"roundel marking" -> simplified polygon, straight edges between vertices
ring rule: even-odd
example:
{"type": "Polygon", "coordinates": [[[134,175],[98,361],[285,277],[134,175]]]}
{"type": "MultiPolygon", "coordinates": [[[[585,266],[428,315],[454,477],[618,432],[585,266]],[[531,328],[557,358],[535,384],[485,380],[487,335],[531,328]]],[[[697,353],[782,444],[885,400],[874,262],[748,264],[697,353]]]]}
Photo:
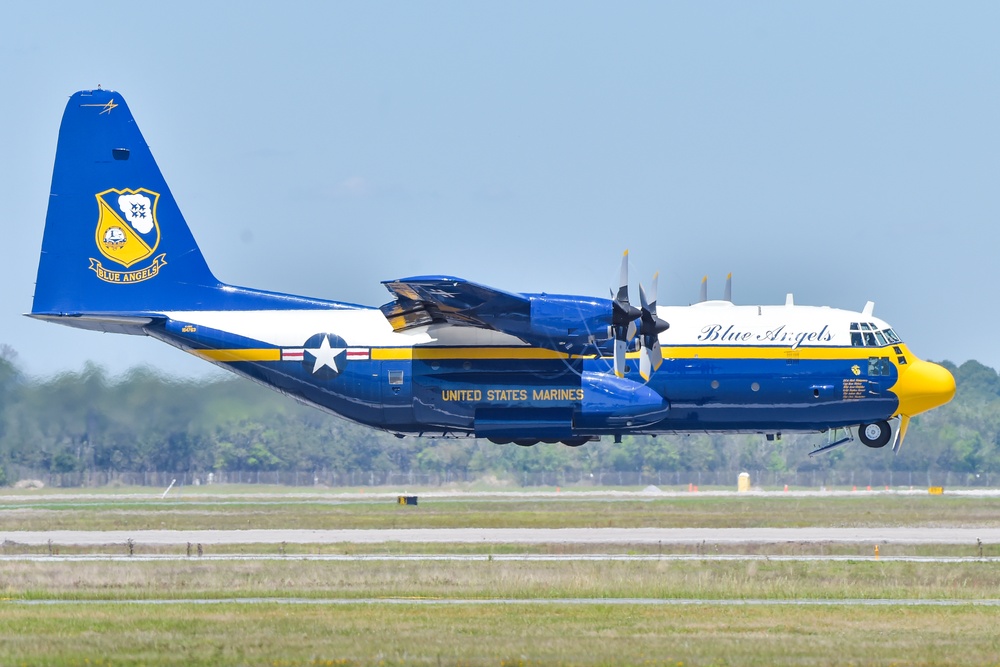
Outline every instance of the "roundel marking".
{"type": "Polygon", "coordinates": [[[339,335],[327,333],[318,333],[310,337],[303,345],[303,358],[302,365],[304,370],[311,375],[322,380],[333,379],[343,372],[347,364],[347,344],[339,335]]]}

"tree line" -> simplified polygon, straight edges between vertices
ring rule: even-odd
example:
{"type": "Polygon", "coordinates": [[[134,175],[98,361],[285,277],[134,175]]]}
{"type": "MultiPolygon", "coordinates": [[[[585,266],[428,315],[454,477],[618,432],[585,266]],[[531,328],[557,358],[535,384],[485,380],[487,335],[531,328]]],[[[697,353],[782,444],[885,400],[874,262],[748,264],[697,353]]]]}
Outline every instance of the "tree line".
{"type": "Polygon", "coordinates": [[[913,419],[900,455],[853,444],[810,459],[809,450],[826,443],[826,435],[787,435],[771,442],[758,435],[625,436],[619,445],[607,439],[578,448],[544,444],[527,448],[468,439],[401,438],[340,419],[237,377],[192,381],[163,376],[144,366],[114,377],[96,365],[46,378],[32,378],[22,372],[11,349],[0,349],[0,485],[13,483],[16,469],[57,473],[96,471],[305,471],[328,470],[408,472],[513,473],[603,471],[708,471],[746,469],[788,473],[815,470],[943,470],[972,473],[1000,471],[1000,377],[995,370],[973,360],[958,366],[944,362],[957,378],[957,395],[949,404],[913,419]]]}

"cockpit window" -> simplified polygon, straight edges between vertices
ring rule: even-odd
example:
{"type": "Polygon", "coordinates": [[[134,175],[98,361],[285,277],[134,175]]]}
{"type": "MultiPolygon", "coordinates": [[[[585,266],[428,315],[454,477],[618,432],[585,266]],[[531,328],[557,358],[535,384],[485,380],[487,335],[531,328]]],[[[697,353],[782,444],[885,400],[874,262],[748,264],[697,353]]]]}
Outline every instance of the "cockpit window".
{"type": "Polygon", "coordinates": [[[891,328],[881,330],[873,323],[864,323],[852,322],[850,325],[851,345],[855,347],[883,347],[900,343],[900,339],[891,328]]]}

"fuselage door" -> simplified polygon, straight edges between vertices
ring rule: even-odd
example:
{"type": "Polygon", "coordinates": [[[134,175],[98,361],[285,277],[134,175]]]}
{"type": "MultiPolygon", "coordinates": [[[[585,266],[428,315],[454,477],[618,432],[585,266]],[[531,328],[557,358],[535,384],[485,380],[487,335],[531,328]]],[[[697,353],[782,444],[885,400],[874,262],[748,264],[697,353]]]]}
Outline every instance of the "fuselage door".
{"type": "Polygon", "coordinates": [[[387,360],[381,362],[381,366],[379,382],[385,423],[390,425],[399,424],[413,424],[413,413],[412,365],[410,361],[398,360],[387,360]]]}

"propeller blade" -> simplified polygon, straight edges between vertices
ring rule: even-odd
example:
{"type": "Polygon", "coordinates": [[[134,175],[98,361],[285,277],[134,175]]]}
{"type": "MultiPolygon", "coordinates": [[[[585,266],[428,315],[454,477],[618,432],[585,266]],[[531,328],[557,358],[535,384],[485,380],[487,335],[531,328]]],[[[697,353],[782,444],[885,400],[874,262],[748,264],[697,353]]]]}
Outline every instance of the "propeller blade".
{"type": "Polygon", "coordinates": [[[625,304],[629,304],[628,289],[628,250],[625,250],[623,256],[620,270],[619,287],[614,299],[616,301],[625,304]]]}
{"type": "Polygon", "coordinates": [[[614,372],[619,377],[624,377],[625,371],[625,357],[628,343],[636,334],[638,330],[635,322],[641,315],[641,311],[630,304],[628,292],[628,251],[626,250],[623,255],[620,271],[618,290],[612,301],[612,330],[614,338],[614,372]]]}
{"type": "Polygon", "coordinates": [[[699,302],[704,302],[708,300],[707,291],[707,274],[702,280],[700,290],[700,295],[699,302]]]}
{"type": "Polygon", "coordinates": [[[640,340],[640,373],[647,382],[654,371],[658,369],[662,363],[662,355],[659,342],[658,335],[669,328],[669,324],[658,317],[656,310],[656,295],[658,280],[658,273],[654,275],[649,298],[640,282],[639,288],[641,307],[641,317],[639,330],[640,340]]]}
{"type": "Polygon", "coordinates": [[[622,378],[625,374],[625,365],[627,341],[616,337],[614,344],[614,372],[617,377],[622,378]]]}
{"type": "Polygon", "coordinates": [[[640,351],[640,374],[644,380],[648,382],[653,373],[661,367],[663,359],[661,347],[659,341],[653,337],[651,344],[645,336],[640,351]]]}
{"type": "Polygon", "coordinates": [[[727,301],[732,302],[732,273],[730,272],[727,276],[724,295],[724,300],[727,301]]]}
{"type": "Polygon", "coordinates": [[[652,354],[651,349],[643,345],[640,350],[640,374],[644,381],[648,382],[652,374],[652,354]]]}

